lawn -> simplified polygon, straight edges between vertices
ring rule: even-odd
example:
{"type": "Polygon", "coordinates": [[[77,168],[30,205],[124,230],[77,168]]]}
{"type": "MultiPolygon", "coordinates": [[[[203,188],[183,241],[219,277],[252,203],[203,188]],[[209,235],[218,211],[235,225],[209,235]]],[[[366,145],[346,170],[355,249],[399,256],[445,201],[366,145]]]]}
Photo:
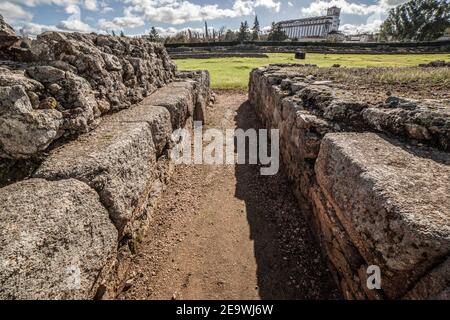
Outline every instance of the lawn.
{"type": "Polygon", "coordinates": [[[203,59],[187,59],[175,60],[179,70],[201,70],[205,69],[210,72],[212,80],[212,87],[215,89],[246,89],[248,85],[249,73],[252,69],[262,66],[274,63],[302,63],[315,64],[321,67],[329,67],[334,64],[338,64],[349,67],[401,67],[416,66],[421,63],[426,63],[436,60],[450,60],[450,54],[416,54],[400,55],[394,54],[386,55],[376,54],[372,55],[362,54],[317,54],[309,53],[306,60],[295,60],[293,54],[269,54],[269,58],[225,58],[203,59]]]}

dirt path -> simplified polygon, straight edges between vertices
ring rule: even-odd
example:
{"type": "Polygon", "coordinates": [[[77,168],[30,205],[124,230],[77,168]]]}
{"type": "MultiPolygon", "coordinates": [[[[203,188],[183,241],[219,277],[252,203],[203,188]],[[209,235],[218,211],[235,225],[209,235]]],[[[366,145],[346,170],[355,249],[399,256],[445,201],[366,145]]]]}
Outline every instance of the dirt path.
{"type": "MultiPolygon", "coordinates": [[[[158,214],[154,219],[139,254],[134,261],[131,273],[131,287],[120,295],[118,299],[334,299],[340,296],[316,244],[312,238],[305,220],[297,208],[287,181],[283,174],[269,177],[260,175],[259,167],[254,165],[220,166],[185,165],[176,167],[174,176],[163,197],[158,214]]],[[[246,102],[247,96],[241,93],[222,93],[217,95],[217,102],[209,112],[208,127],[219,128],[243,128],[258,127],[258,122],[251,108],[246,102]]]]}

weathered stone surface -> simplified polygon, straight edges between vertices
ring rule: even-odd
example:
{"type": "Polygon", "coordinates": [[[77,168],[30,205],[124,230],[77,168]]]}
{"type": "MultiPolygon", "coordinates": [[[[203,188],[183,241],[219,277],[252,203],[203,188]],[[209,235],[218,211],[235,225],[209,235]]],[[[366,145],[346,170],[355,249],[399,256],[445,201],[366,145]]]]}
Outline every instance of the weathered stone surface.
{"type": "Polygon", "coordinates": [[[2,15],[0,15],[0,50],[6,48],[10,47],[18,41],[18,37],[17,37],[13,28],[8,24],[7,24],[2,15]]]}
{"type": "Polygon", "coordinates": [[[193,115],[194,109],[194,84],[191,82],[174,82],[157,91],[145,100],[151,105],[164,107],[170,112],[172,125],[173,129],[184,127],[186,119],[193,115]]]}
{"type": "MultiPolygon", "coordinates": [[[[0,50],[0,87],[10,87],[14,85],[20,85],[24,87],[34,109],[55,109],[61,113],[63,120],[59,134],[54,136],[53,140],[61,136],[74,135],[88,132],[97,126],[101,116],[127,108],[139,102],[159,88],[173,81],[175,77],[175,66],[171,61],[163,45],[149,42],[143,39],[91,34],[45,32],[29,43],[23,39],[19,40],[26,45],[13,45],[15,42],[0,50]]],[[[37,148],[33,145],[16,146],[16,149],[22,149],[28,153],[15,153],[11,151],[7,156],[15,158],[31,157],[47,148],[48,144],[44,143],[37,148]]],[[[1,18],[0,29],[4,37],[12,37],[13,30],[1,18]]],[[[28,137],[21,142],[31,141],[34,137],[28,137]]],[[[0,136],[10,134],[0,130],[0,136]]],[[[42,127],[42,131],[54,129],[42,127]]]]}
{"type": "Polygon", "coordinates": [[[249,99],[266,128],[280,129],[280,154],[300,207],[310,221],[316,236],[335,271],[336,280],[347,299],[418,298],[446,297],[448,293],[448,269],[445,263],[438,267],[449,255],[450,245],[450,189],[450,154],[427,147],[416,147],[418,141],[446,150],[448,112],[435,101],[422,101],[393,97],[376,107],[362,104],[348,92],[335,87],[330,83],[318,83],[311,78],[298,75],[296,68],[285,68],[281,65],[253,70],[250,81],[249,99]],[[380,265],[382,273],[382,290],[369,290],[366,286],[368,265],[380,265]],[[374,134],[339,133],[338,132],[368,131],[390,133],[389,141],[374,134]],[[341,137],[338,143],[330,142],[328,137],[341,137]],[[395,141],[394,137],[404,142],[395,141]]]}
{"type": "Polygon", "coordinates": [[[405,98],[391,97],[384,103],[374,106],[361,102],[359,98],[348,92],[336,87],[331,83],[318,82],[304,77],[299,77],[294,68],[288,65],[283,66],[274,65],[257,69],[251,72],[250,91],[250,100],[255,102],[264,98],[258,96],[261,92],[266,91],[263,96],[272,95],[277,95],[279,100],[294,98],[305,108],[317,116],[331,121],[341,129],[348,131],[365,131],[382,132],[405,140],[411,143],[422,143],[437,147],[445,151],[450,151],[450,109],[441,101],[431,101],[427,100],[419,101],[405,98]]]}
{"type": "Polygon", "coordinates": [[[146,96],[172,80],[174,76],[175,68],[162,45],[149,42],[142,39],[117,37],[102,35],[70,33],[65,34],[52,32],[47,32],[38,36],[36,41],[32,42],[31,51],[33,55],[33,60],[41,63],[47,61],[58,62],[60,66],[64,65],[77,75],[85,78],[96,92],[96,98],[104,104],[104,110],[120,110],[140,101],[146,96]]]}
{"type": "Polygon", "coordinates": [[[104,206],[108,209],[111,218],[119,231],[119,236],[123,235],[126,225],[133,219],[138,209],[144,205],[151,187],[156,175],[156,155],[150,125],[146,122],[127,123],[121,122],[105,121],[95,130],[77,139],[52,152],[37,171],[35,177],[45,178],[51,180],[57,180],[71,178],[83,181],[97,191],[104,206]]]}
{"type": "Polygon", "coordinates": [[[129,109],[117,113],[108,118],[108,121],[133,122],[145,121],[150,125],[157,155],[159,156],[169,142],[173,130],[185,127],[187,119],[192,118],[196,121],[205,121],[206,109],[210,101],[209,73],[204,71],[198,71],[194,72],[183,72],[176,81],[164,87],[159,89],[136,106],[129,109]]]}
{"type": "Polygon", "coordinates": [[[0,151],[1,157],[12,158],[27,158],[30,154],[34,154],[48,147],[51,142],[60,136],[60,133],[63,122],[62,115],[59,111],[50,109],[44,110],[34,110],[28,97],[24,87],[20,85],[16,86],[0,87],[0,151]]]}
{"type": "MultiPolygon", "coordinates": [[[[207,107],[210,102],[209,73],[202,71],[175,73],[175,66],[170,60],[163,46],[140,39],[90,34],[72,34],[48,32],[29,42],[21,39],[0,50],[0,156],[34,163],[21,177],[32,174],[34,179],[9,186],[0,190],[0,197],[6,206],[16,205],[22,197],[28,200],[20,204],[30,209],[24,217],[14,216],[18,223],[11,228],[13,232],[20,227],[39,231],[38,249],[26,246],[28,261],[20,260],[13,271],[9,260],[22,244],[8,245],[23,240],[12,232],[0,235],[0,243],[5,249],[0,249],[0,297],[13,298],[87,299],[95,297],[113,298],[123,287],[131,260],[147,227],[161,193],[173,168],[166,151],[172,147],[170,139],[172,131],[185,126],[189,128],[193,119],[204,121],[207,107]],[[81,288],[74,291],[66,285],[81,268],[81,288]],[[29,227],[30,223],[40,224],[39,219],[49,219],[37,226],[29,227]],[[67,262],[66,252],[75,259],[67,262]],[[55,140],[51,150],[46,149],[55,140]],[[101,214],[107,223],[99,220],[101,214]]],[[[1,171],[2,182],[13,183],[8,175],[1,171]]],[[[0,227],[6,230],[11,226],[2,223],[4,215],[0,215],[0,227]]]]}
{"type": "Polygon", "coordinates": [[[171,116],[169,111],[164,107],[151,105],[148,99],[144,99],[141,103],[126,110],[124,110],[106,118],[106,121],[131,122],[147,122],[150,126],[157,156],[159,156],[170,141],[172,131],[171,116]]]}
{"type": "Polygon", "coordinates": [[[80,181],[70,180],[51,182],[39,179],[31,179],[0,189],[0,265],[0,299],[93,299],[97,286],[97,279],[107,261],[115,254],[117,243],[117,232],[109,219],[107,211],[101,204],[95,191],[80,181]]]}
{"type": "Polygon", "coordinates": [[[407,299],[423,299],[423,297],[428,297],[432,299],[450,300],[450,258],[447,258],[444,262],[440,264],[434,269],[417,282],[404,298],[407,299]]]}
{"type": "MultiPolygon", "coordinates": [[[[62,136],[76,135],[89,132],[97,126],[101,117],[130,107],[148,97],[154,101],[148,104],[162,106],[171,112],[172,129],[184,127],[184,121],[191,117],[195,120],[204,121],[211,94],[209,73],[205,71],[181,72],[176,75],[176,69],[162,44],[152,43],[144,39],[91,34],[45,32],[30,42],[21,39],[23,45],[12,46],[0,51],[0,87],[23,86],[34,110],[57,110],[62,117],[62,123],[58,128],[58,134],[52,137],[50,143],[62,136]]],[[[11,141],[25,143],[11,148],[9,154],[0,153],[0,157],[31,158],[48,147],[49,143],[26,145],[27,141],[33,141],[33,137],[19,140],[13,139],[11,141]],[[14,153],[15,149],[22,149],[23,153],[14,153]]],[[[5,34],[13,32],[4,23],[1,27],[5,34]]],[[[41,130],[52,131],[53,127],[46,128],[44,123],[41,130]]],[[[8,136],[9,132],[0,131],[0,136],[8,136]]]]}
{"type": "Polygon", "coordinates": [[[16,35],[14,30],[9,24],[8,25],[1,14],[0,17],[0,35],[5,35],[14,36],[16,35]]]}
{"type": "Polygon", "coordinates": [[[38,92],[38,93],[44,90],[44,86],[39,82],[30,78],[25,76],[24,70],[16,70],[6,67],[0,67],[0,87],[23,86],[27,93],[34,92],[32,93],[38,92]]]}
{"type": "Polygon", "coordinates": [[[331,134],[326,136],[322,143],[321,150],[316,165],[317,182],[339,212],[339,218],[355,244],[368,263],[380,266],[385,273],[384,292],[393,299],[404,294],[409,284],[415,283],[418,278],[438,261],[450,253],[450,177],[450,166],[414,154],[414,149],[404,150],[401,145],[396,146],[376,135],[370,134],[331,134]]]}
{"type": "Polygon", "coordinates": [[[43,104],[46,104],[49,99],[54,101],[58,107],[58,109],[63,115],[64,120],[63,129],[69,133],[81,133],[90,131],[96,125],[95,121],[101,114],[98,103],[96,99],[95,92],[91,87],[87,80],[69,71],[66,71],[49,66],[35,66],[27,69],[26,74],[35,80],[40,82],[45,88],[39,95],[40,100],[38,108],[41,109],[43,104]]]}
{"type": "Polygon", "coordinates": [[[194,87],[195,91],[194,96],[194,107],[193,120],[205,122],[207,117],[207,108],[210,102],[212,94],[210,87],[210,75],[208,71],[202,70],[198,70],[196,71],[185,71],[177,73],[177,78],[181,79],[186,80],[194,81],[194,87]]]}

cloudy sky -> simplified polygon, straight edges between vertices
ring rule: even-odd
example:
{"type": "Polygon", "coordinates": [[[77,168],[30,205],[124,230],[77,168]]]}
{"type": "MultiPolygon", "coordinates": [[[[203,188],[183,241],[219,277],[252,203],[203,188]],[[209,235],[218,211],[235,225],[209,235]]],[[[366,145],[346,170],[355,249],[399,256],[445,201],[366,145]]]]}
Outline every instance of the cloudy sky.
{"type": "Polygon", "coordinates": [[[324,14],[327,7],[334,5],[342,8],[341,23],[341,30],[348,33],[371,31],[375,30],[383,20],[391,7],[406,0],[246,0],[96,0],[0,0],[0,13],[15,27],[16,31],[21,29],[27,34],[33,35],[49,30],[77,31],[84,32],[124,31],[128,35],[138,35],[148,32],[151,26],[157,27],[160,32],[166,34],[189,28],[194,29],[201,29],[207,19],[209,26],[219,29],[224,26],[231,29],[237,29],[241,21],[246,20],[253,21],[255,14],[258,15],[262,27],[269,26],[274,21],[320,15],[324,14]]]}

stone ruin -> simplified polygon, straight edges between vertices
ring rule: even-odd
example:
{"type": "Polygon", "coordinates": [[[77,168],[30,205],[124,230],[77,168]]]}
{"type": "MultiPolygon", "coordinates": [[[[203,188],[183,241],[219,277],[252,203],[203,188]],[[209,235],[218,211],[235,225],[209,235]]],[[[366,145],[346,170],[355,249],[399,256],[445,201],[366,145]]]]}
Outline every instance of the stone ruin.
{"type": "MultiPolygon", "coordinates": [[[[29,160],[35,164],[26,179],[7,179],[8,173],[0,173],[4,179],[0,192],[0,299],[112,299],[124,288],[131,257],[136,253],[172,169],[168,151],[175,146],[170,134],[178,128],[191,128],[193,120],[204,121],[211,94],[207,71],[177,72],[163,46],[138,39],[91,34],[46,32],[33,40],[18,37],[0,16],[0,162],[23,167],[29,160]]],[[[295,73],[288,66],[272,66],[255,70],[251,74],[249,98],[261,120],[267,127],[280,129],[282,158],[300,206],[308,217],[345,297],[351,299],[450,298],[450,108],[431,102],[392,98],[377,107],[366,105],[356,97],[325,82],[320,83],[295,73]],[[382,271],[382,291],[368,290],[366,269],[371,265],[378,265],[382,271]]]]}
{"type": "Polygon", "coordinates": [[[131,258],[143,237],[158,200],[172,169],[169,153],[174,144],[171,140],[172,132],[178,128],[191,127],[193,121],[204,121],[211,94],[208,73],[204,71],[178,72],[163,46],[140,39],[91,34],[45,32],[33,40],[21,38],[0,17],[0,162],[12,161],[18,167],[33,159],[39,159],[30,176],[20,181],[6,179],[0,195],[0,299],[79,299],[112,298],[123,288],[131,258]]]}
{"type": "Polygon", "coordinates": [[[251,73],[249,99],[259,117],[268,129],[275,128],[280,130],[280,154],[301,210],[306,214],[326,256],[345,298],[352,299],[450,299],[450,109],[448,104],[441,104],[437,101],[417,101],[394,97],[378,105],[369,105],[347,90],[343,90],[329,81],[317,81],[298,72],[298,66],[275,65],[255,70],[251,73]],[[369,290],[367,283],[369,266],[378,266],[382,274],[381,290],[369,290]]]}
{"type": "Polygon", "coordinates": [[[150,43],[140,39],[113,37],[104,35],[48,32],[40,35],[30,42],[14,36],[11,29],[4,25],[1,37],[7,37],[9,46],[3,47],[0,57],[3,61],[0,71],[1,101],[3,110],[0,120],[2,129],[0,135],[1,152],[2,157],[15,158],[28,158],[44,150],[54,141],[64,136],[88,132],[97,126],[99,119],[106,114],[128,108],[132,105],[138,103],[157,89],[173,81],[175,77],[175,67],[162,45],[150,43]]]}

